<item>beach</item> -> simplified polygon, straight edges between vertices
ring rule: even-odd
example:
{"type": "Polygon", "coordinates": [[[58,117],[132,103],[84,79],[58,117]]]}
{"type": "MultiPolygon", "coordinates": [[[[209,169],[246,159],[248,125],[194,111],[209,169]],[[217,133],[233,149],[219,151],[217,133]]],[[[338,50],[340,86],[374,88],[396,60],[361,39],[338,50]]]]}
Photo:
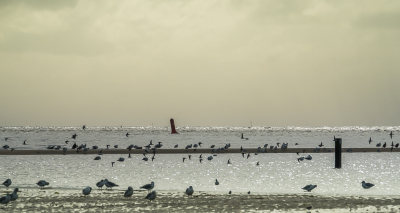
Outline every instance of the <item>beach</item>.
{"type": "MultiPolygon", "coordinates": [[[[131,198],[123,198],[124,190],[119,189],[105,190],[93,189],[89,196],[84,196],[81,190],[68,190],[45,188],[44,190],[36,189],[23,189],[18,193],[19,197],[16,201],[10,202],[8,206],[1,205],[0,212],[109,212],[130,212],[134,211],[143,212],[351,212],[398,212],[400,209],[400,196],[352,196],[330,195],[315,195],[311,193],[289,194],[263,194],[259,193],[251,194],[234,192],[230,195],[227,193],[216,193],[200,191],[193,194],[193,197],[188,197],[184,192],[170,191],[157,191],[157,198],[153,201],[146,200],[147,191],[135,191],[131,198]],[[311,210],[306,208],[311,206],[311,210]]],[[[12,189],[8,190],[1,188],[1,194],[10,193],[12,189]]]]}

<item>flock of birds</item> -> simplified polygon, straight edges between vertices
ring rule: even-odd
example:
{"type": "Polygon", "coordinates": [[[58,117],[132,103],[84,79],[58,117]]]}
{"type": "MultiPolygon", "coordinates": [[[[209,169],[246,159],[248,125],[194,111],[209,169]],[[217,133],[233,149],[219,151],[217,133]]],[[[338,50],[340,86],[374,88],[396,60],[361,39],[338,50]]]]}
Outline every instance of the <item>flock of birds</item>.
{"type": "MultiPolygon", "coordinates": [[[[154,145],[151,140],[148,145],[141,147],[133,144],[127,147],[128,150],[137,149],[144,149],[144,154],[143,161],[148,161],[149,159],[146,154],[153,154],[150,160],[155,161],[156,150],[163,146],[162,141],[154,145]]],[[[258,155],[257,152],[262,153],[267,152],[267,149],[277,150],[278,148],[283,149],[288,149],[288,143],[283,143],[281,146],[278,142],[276,145],[271,145],[265,144],[263,148],[259,147],[254,155],[258,155]]],[[[15,188],[12,193],[0,198],[0,204],[7,204],[11,201],[15,201],[18,197],[18,188],[15,188]]],[[[118,185],[105,179],[98,182],[96,185],[101,191],[103,186],[106,186],[106,189],[111,189],[114,187],[118,187],[118,185]]],[[[216,149],[214,145],[210,146],[214,155],[230,148],[231,147],[230,142],[223,147],[216,149]]],[[[83,151],[86,152],[90,149],[84,144],[78,146],[75,142],[72,147],[77,152],[83,151]]],[[[146,195],[145,199],[152,201],[157,197],[156,191],[154,190],[146,195]]],[[[152,190],[155,186],[154,182],[150,182],[152,183],[141,186],[140,189],[144,189],[148,191],[152,190]]],[[[125,192],[123,197],[131,197],[133,194],[133,189],[130,185],[125,192]]],[[[310,184],[300,189],[310,192],[318,186],[310,184]]],[[[331,149],[322,148],[324,146],[322,142],[314,150],[314,152],[319,152],[321,148],[326,152],[331,152],[331,149]]],[[[190,144],[185,147],[185,149],[198,148],[204,143],[200,142],[196,144],[190,144]]],[[[89,195],[93,191],[91,187],[88,186],[82,190],[83,195],[89,195]]],[[[44,180],[41,180],[36,183],[42,189],[50,183],[44,180]]],[[[374,184],[361,181],[363,189],[368,189],[374,186],[374,184]]],[[[185,192],[188,196],[192,196],[194,194],[194,190],[192,186],[188,187],[185,192]]],[[[309,155],[305,157],[303,156],[297,158],[298,162],[305,160],[312,160],[312,157],[309,155]]],[[[11,179],[8,179],[2,183],[8,188],[12,183],[11,179]]],[[[57,150],[61,149],[61,146],[48,146],[47,149],[53,149],[57,150]]],[[[240,149],[243,158],[244,158],[247,150],[242,147],[240,149]]],[[[392,141],[391,149],[399,147],[399,143],[395,144],[392,141]]],[[[122,156],[116,161],[122,162],[125,160],[122,156]]],[[[199,160],[201,164],[203,160],[202,154],[200,154],[199,160]]],[[[74,133],[71,138],[76,139],[78,134],[74,133]]],[[[7,150],[10,148],[7,144],[2,147],[7,150]]],[[[244,138],[243,133],[240,139],[247,140],[250,138],[244,138]]],[[[100,160],[101,156],[97,156],[93,160],[100,160]]],[[[214,156],[208,156],[207,160],[212,160],[214,156]]],[[[392,139],[394,133],[390,132],[390,138],[392,139]]],[[[385,141],[382,147],[386,148],[387,145],[385,141]]],[[[376,147],[381,147],[381,143],[377,143],[376,147]]],[[[98,146],[92,146],[92,149],[98,149],[98,146]]],[[[226,164],[232,164],[230,158],[226,164]]],[[[219,185],[217,178],[215,181],[215,185],[219,185]]],[[[67,150],[64,146],[63,153],[65,154],[67,150]]],[[[188,160],[191,160],[192,155],[188,155],[188,160]]],[[[102,151],[101,149],[97,155],[102,155],[102,151]]],[[[129,137],[130,133],[126,133],[125,137],[129,137]]],[[[84,125],[82,130],[86,130],[86,125],[84,125]]],[[[247,160],[250,156],[250,153],[247,153],[247,160]]],[[[369,145],[372,141],[372,138],[369,139],[369,145]]],[[[22,145],[27,145],[25,140],[22,145]]],[[[118,149],[118,144],[113,147],[118,149]]],[[[178,144],[173,147],[178,149],[178,144]]],[[[106,145],[107,149],[109,149],[110,145],[106,145]]],[[[183,157],[183,163],[187,158],[183,157]]],[[[111,162],[113,167],[115,162],[111,162]]],[[[255,163],[258,167],[259,162],[255,163]]],[[[228,194],[233,193],[230,190],[228,194]]],[[[5,138],[6,142],[9,138],[5,138]]],[[[68,144],[68,140],[64,142],[68,144]]],[[[298,151],[296,155],[300,155],[298,151]]],[[[132,157],[129,154],[128,158],[132,157]]],[[[14,147],[10,150],[13,151],[14,147]]],[[[248,194],[250,194],[249,190],[248,194]]]]}

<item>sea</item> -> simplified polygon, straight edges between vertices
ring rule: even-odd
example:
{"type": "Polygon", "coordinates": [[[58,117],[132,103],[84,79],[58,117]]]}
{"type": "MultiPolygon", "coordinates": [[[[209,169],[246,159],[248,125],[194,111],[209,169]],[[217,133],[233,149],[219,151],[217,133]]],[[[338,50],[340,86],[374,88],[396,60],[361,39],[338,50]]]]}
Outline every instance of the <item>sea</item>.
{"type": "MultiPolygon", "coordinates": [[[[47,180],[53,189],[82,189],[90,185],[94,190],[98,181],[106,179],[119,185],[116,189],[125,190],[129,185],[138,190],[140,186],[155,181],[155,190],[165,191],[182,192],[191,185],[195,191],[203,191],[211,193],[245,193],[249,191],[254,194],[293,194],[310,193],[300,189],[309,184],[318,185],[311,193],[329,195],[400,195],[400,152],[378,152],[354,153],[344,152],[342,156],[342,169],[334,169],[334,153],[323,151],[319,152],[313,153],[265,153],[251,154],[249,158],[240,154],[218,154],[210,161],[206,158],[214,154],[202,154],[203,162],[199,161],[200,154],[192,153],[190,161],[187,154],[157,154],[154,161],[142,161],[143,155],[139,154],[129,156],[108,154],[101,156],[101,160],[93,160],[97,155],[90,154],[74,155],[53,155],[0,155],[0,183],[10,178],[13,187],[26,188],[40,188],[35,184],[40,180],[47,180]],[[361,185],[362,180],[376,185],[370,189],[364,189],[361,185]],[[297,157],[312,155],[312,160],[297,161],[297,157]],[[125,157],[124,163],[116,161],[121,157],[125,157]],[[214,184],[217,178],[219,185],[214,184]],[[113,167],[110,162],[116,162],[113,167]],[[229,159],[232,164],[227,164],[229,159]],[[184,157],[188,158],[183,162],[184,157]]],[[[6,144],[15,149],[45,149],[50,145],[58,145],[70,149],[74,143],[85,144],[90,148],[95,145],[104,150],[107,145],[117,145],[121,148],[125,148],[132,144],[140,146],[148,145],[150,141],[154,143],[162,142],[164,148],[173,148],[177,144],[179,150],[190,144],[202,143],[202,147],[209,148],[212,144],[217,148],[230,144],[232,148],[254,148],[286,143],[289,148],[315,148],[322,142],[327,149],[334,148],[333,137],[342,138],[343,148],[376,147],[377,143],[390,145],[400,142],[400,126],[386,126],[364,127],[359,126],[341,127],[268,127],[264,126],[252,127],[196,127],[186,126],[177,128],[178,134],[171,134],[171,127],[88,127],[84,130],[80,127],[4,127],[0,128],[0,148],[6,144]],[[393,139],[390,138],[389,132],[393,132],[393,139]],[[77,134],[76,139],[71,138],[73,134],[77,134]],[[241,139],[241,133],[247,139],[241,139]],[[25,140],[27,145],[22,145],[25,140]],[[127,138],[126,133],[130,134],[127,138]]]]}

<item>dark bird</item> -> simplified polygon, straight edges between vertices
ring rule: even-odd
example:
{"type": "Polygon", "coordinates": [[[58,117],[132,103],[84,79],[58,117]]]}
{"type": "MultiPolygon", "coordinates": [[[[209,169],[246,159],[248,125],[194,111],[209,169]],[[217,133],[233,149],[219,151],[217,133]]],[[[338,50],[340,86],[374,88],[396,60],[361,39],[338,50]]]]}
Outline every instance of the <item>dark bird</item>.
{"type": "Polygon", "coordinates": [[[229,158],[227,164],[231,164],[230,160],[229,158]]]}
{"type": "Polygon", "coordinates": [[[394,144],[393,141],[392,141],[391,145],[393,148],[394,144]]]}
{"type": "Polygon", "coordinates": [[[305,208],[309,210],[312,209],[312,206],[308,206],[310,207],[307,207],[305,208]]]}
{"type": "Polygon", "coordinates": [[[372,141],[371,137],[370,136],[369,143],[370,145],[372,141]]]}
{"type": "Polygon", "coordinates": [[[216,145],[211,145],[210,148],[214,148],[215,146],[216,145]]]}
{"type": "Polygon", "coordinates": [[[231,189],[228,194],[231,194],[232,193],[231,189]]]}
{"type": "Polygon", "coordinates": [[[383,148],[386,148],[386,141],[383,146],[383,148]]]}
{"type": "Polygon", "coordinates": [[[110,162],[112,163],[112,168],[115,162],[110,162]]]}
{"type": "Polygon", "coordinates": [[[322,142],[320,143],[322,144],[317,145],[320,147],[324,146],[322,142]]]}
{"type": "Polygon", "coordinates": [[[69,141],[67,140],[65,142],[67,145],[69,141]]]}
{"type": "Polygon", "coordinates": [[[299,152],[295,152],[297,153],[298,156],[299,154],[299,152]]]}
{"type": "Polygon", "coordinates": [[[188,155],[189,159],[190,161],[191,159],[191,155],[188,155]]]}
{"type": "Polygon", "coordinates": [[[277,147],[279,147],[280,143],[277,143],[277,147]]]}
{"type": "Polygon", "coordinates": [[[26,140],[24,140],[23,145],[27,145],[26,142],[26,140]]]}
{"type": "Polygon", "coordinates": [[[242,153],[242,157],[244,158],[244,153],[242,153]]]}
{"type": "Polygon", "coordinates": [[[202,158],[202,154],[200,154],[199,158],[202,158]]]}
{"type": "Polygon", "coordinates": [[[259,166],[259,162],[258,161],[256,165],[259,166]]]}
{"type": "Polygon", "coordinates": [[[98,156],[93,159],[95,160],[100,160],[101,158],[102,157],[98,156]]]}
{"type": "Polygon", "coordinates": [[[129,137],[130,134],[128,133],[126,133],[126,137],[129,137]]]}
{"type": "Polygon", "coordinates": [[[393,134],[391,130],[390,137],[392,139],[393,134]]]}
{"type": "Polygon", "coordinates": [[[334,137],[334,142],[336,139],[334,135],[334,137]]]}
{"type": "Polygon", "coordinates": [[[250,153],[248,153],[247,158],[247,160],[250,156],[250,153]]]}
{"type": "Polygon", "coordinates": [[[152,157],[152,161],[154,161],[155,157],[155,153],[152,157]]]}
{"type": "Polygon", "coordinates": [[[250,194],[250,192],[249,190],[247,194],[250,194]]]}
{"type": "Polygon", "coordinates": [[[183,159],[183,164],[186,158],[184,156],[183,159]]]}
{"type": "Polygon", "coordinates": [[[76,139],[77,135],[76,133],[71,137],[74,139],[76,139]]]}
{"type": "Polygon", "coordinates": [[[151,140],[149,144],[149,145],[153,145],[152,140],[151,140]]]}
{"type": "Polygon", "coordinates": [[[398,148],[399,147],[399,143],[398,142],[395,146],[395,148],[398,148]]]}
{"type": "Polygon", "coordinates": [[[128,158],[131,158],[131,156],[129,152],[128,158]]]}
{"type": "Polygon", "coordinates": [[[303,154],[305,151],[307,150],[303,150],[303,154]]]}
{"type": "Polygon", "coordinates": [[[203,159],[201,157],[199,160],[201,164],[203,159]]]}
{"type": "Polygon", "coordinates": [[[76,149],[78,147],[75,142],[74,145],[73,144],[72,149],[76,149]]]}
{"type": "Polygon", "coordinates": [[[82,129],[85,130],[86,129],[86,125],[83,125],[82,129]]]}
{"type": "Polygon", "coordinates": [[[241,146],[240,150],[242,153],[243,149],[242,146],[241,146]]]}
{"type": "Polygon", "coordinates": [[[5,140],[6,141],[10,138],[6,137],[5,140]]]}
{"type": "Polygon", "coordinates": [[[202,144],[204,143],[200,142],[198,144],[201,148],[201,144],[202,144]]]}
{"type": "Polygon", "coordinates": [[[297,143],[295,143],[295,145],[300,145],[297,143]]]}

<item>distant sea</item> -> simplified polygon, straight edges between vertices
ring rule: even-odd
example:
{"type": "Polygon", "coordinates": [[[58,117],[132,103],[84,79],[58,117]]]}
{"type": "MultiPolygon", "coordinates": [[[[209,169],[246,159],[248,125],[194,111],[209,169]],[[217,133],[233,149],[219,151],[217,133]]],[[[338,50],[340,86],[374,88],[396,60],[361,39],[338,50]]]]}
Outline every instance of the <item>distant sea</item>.
{"type": "MultiPolygon", "coordinates": [[[[135,189],[154,180],[156,190],[183,191],[190,185],[198,191],[203,191],[223,193],[229,191],[279,194],[280,193],[305,193],[300,189],[307,184],[315,184],[319,186],[312,192],[317,194],[360,195],[398,195],[400,188],[400,179],[396,178],[400,175],[400,153],[344,153],[342,169],[334,169],[334,154],[322,151],[318,153],[311,153],[313,160],[298,162],[296,154],[261,153],[256,156],[253,152],[248,159],[239,154],[219,154],[209,161],[205,158],[213,154],[203,154],[204,161],[200,163],[198,154],[194,154],[183,163],[181,158],[189,156],[181,154],[156,155],[154,161],[142,161],[143,155],[132,155],[132,159],[124,155],[102,155],[99,161],[92,160],[98,155],[63,155],[31,156],[0,156],[0,181],[11,178],[14,186],[25,188],[39,188],[34,184],[39,180],[48,180],[52,188],[69,189],[81,189],[87,186],[96,188],[95,184],[102,179],[108,179],[120,185],[121,190],[131,186],[135,189]],[[366,190],[361,187],[361,181],[374,183],[376,187],[366,190]],[[125,162],[117,162],[118,157],[125,157],[125,162]],[[220,182],[219,186],[214,186],[215,178],[220,182]],[[232,164],[226,164],[229,158],[232,164]],[[116,162],[112,168],[111,162],[116,162]]],[[[164,148],[172,148],[177,144],[181,149],[187,145],[202,142],[202,147],[222,147],[229,142],[232,148],[253,148],[262,147],[266,144],[272,145],[288,143],[289,147],[315,147],[322,142],[326,148],[334,148],[333,136],[343,139],[343,148],[368,147],[375,147],[377,143],[400,143],[400,126],[361,127],[357,126],[341,127],[177,127],[178,134],[170,134],[170,127],[148,127],[89,127],[85,130],[80,127],[0,127],[0,146],[8,145],[16,149],[45,149],[50,145],[58,145],[70,149],[74,143],[85,144],[90,148],[95,145],[104,150],[107,145],[117,145],[121,148],[125,148],[132,144],[140,146],[147,145],[151,140],[155,143],[162,142],[164,148]],[[392,140],[389,135],[392,130],[394,135],[392,140]],[[249,140],[241,139],[241,133],[249,140]],[[76,133],[76,140],[70,137],[76,133]],[[24,139],[28,145],[23,145],[24,139]],[[372,142],[368,143],[371,136],[372,142]],[[127,138],[126,133],[130,134],[127,138]]]]}

